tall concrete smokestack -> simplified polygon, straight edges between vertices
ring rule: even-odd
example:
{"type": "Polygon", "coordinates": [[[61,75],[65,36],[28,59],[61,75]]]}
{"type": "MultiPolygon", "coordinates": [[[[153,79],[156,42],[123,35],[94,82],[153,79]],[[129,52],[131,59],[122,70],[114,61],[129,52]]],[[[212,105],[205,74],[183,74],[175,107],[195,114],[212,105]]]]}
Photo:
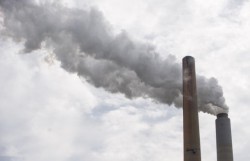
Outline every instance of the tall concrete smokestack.
{"type": "Polygon", "coordinates": [[[230,119],[228,118],[228,114],[224,113],[221,113],[217,115],[216,124],[216,133],[217,151],[217,161],[233,161],[233,154],[232,143],[231,128],[230,119]]]}
{"type": "Polygon", "coordinates": [[[198,112],[197,103],[197,98],[196,81],[195,66],[195,62],[194,58],[190,56],[185,56],[182,61],[183,65],[183,110],[184,142],[184,161],[201,161],[200,143],[199,128],[198,112]]]}

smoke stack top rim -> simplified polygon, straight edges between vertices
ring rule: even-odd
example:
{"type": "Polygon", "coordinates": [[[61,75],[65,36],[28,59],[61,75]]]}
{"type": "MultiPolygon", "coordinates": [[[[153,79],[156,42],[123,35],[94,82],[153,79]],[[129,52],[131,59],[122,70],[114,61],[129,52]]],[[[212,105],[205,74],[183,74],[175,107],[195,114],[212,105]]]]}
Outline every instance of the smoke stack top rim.
{"type": "Polygon", "coordinates": [[[188,55],[184,57],[183,56],[183,61],[184,59],[189,60],[194,60],[194,57],[188,55]]]}
{"type": "Polygon", "coordinates": [[[219,113],[218,115],[217,113],[217,118],[225,117],[228,118],[228,114],[226,113],[219,113]]]}

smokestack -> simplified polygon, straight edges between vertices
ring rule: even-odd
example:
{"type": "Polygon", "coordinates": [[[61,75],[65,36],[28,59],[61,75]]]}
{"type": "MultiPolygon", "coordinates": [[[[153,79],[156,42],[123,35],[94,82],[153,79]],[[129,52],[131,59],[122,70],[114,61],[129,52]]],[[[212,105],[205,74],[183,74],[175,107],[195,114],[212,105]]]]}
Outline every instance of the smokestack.
{"type": "Polygon", "coordinates": [[[233,161],[233,153],[232,144],[231,127],[230,120],[227,113],[221,113],[217,115],[216,124],[216,133],[217,151],[217,161],[233,161]]]}
{"type": "Polygon", "coordinates": [[[197,98],[196,81],[195,66],[195,62],[194,58],[190,56],[185,56],[187,57],[184,57],[182,61],[183,61],[183,110],[184,142],[184,161],[201,161],[200,143],[199,128],[198,112],[197,103],[197,98]]]}

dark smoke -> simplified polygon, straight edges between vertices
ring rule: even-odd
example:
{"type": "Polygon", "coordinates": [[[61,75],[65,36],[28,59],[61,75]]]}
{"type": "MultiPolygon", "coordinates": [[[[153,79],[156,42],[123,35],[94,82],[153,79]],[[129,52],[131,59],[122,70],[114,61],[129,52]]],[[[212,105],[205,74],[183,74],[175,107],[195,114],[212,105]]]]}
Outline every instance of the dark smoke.
{"type": "MultiPolygon", "coordinates": [[[[25,47],[24,51],[26,53],[39,49],[44,46],[48,49],[53,50],[56,58],[60,61],[63,68],[69,72],[73,72],[84,78],[97,87],[101,87],[108,91],[115,93],[119,92],[124,94],[129,98],[141,97],[150,98],[158,102],[169,104],[173,104],[177,107],[182,107],[182,82],[181,65],[175,62],[175,56],[169,55],[167,59],[161,59],[154,49],[153,45],[133,41],[125,31],[117,35],[113,34],[111,28],[99,11],[93,8],[88,10],[72,9],[66,8],[57,4],[36,4],[30,0],[0,0],[1,10],[4,17],[4,34],[9,36],[16,40],[25,42],[25,47]]],[[[218,84],[217,80],[213,78],[209,79],[199,76],[198,75],[197,80],[199,103],[199,110],[214,114],[221,110],[225,112],[228,110],[223,95],[222,89],[218,84]]]]}

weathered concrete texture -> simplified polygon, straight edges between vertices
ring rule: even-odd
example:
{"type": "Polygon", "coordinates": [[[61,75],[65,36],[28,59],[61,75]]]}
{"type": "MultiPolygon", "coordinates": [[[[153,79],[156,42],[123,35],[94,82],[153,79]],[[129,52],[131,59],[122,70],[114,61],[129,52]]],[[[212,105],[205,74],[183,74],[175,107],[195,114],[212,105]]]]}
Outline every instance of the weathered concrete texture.
{"type": "Polygon", "coordinates": [[[217,161],[233,161],[233,154],[232,143],[231,128],[230,119],[228,118],[228,114],[224,113],[221,113],[217,115],[216,124],[216,133],[217,151],[217,161]]]}
{"type": "Polygon", "coordinates": [[[201,161],[200,143],[199,126],[198,114],[197,99],[196,81],[195,66],[195,62],[194,58],[190,56],[187,56],[182,59],[183,65],[183,116],[184,138],[184,161],[201,161]]]}

